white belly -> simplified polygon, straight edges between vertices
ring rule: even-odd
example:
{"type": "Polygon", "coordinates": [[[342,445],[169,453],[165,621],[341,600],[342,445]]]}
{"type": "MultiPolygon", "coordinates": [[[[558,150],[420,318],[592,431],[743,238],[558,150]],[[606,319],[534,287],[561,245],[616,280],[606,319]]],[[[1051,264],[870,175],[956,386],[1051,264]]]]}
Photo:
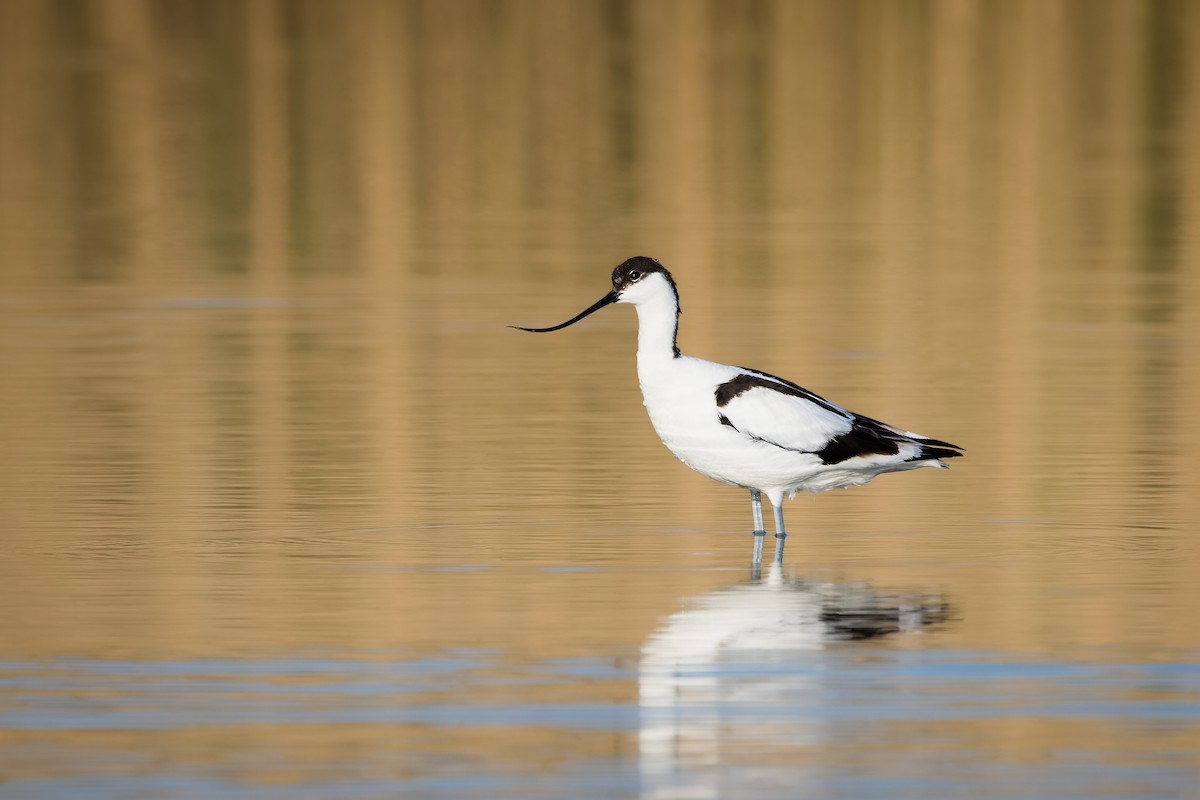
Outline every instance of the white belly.
{"type": "Polygon", "coordinates": [[[776,489],[788,494],[805,489],[804,484],[818,477],[825,467],[817,456],[787,450],[751,439],[720,422],[714,394],[716,386],[739,373],[734,368],[681,356],[668,364],[639,366],[639,376],[645,405],[652,424],[662,441],[674,455],[694,470],[720,481],[745,488],[776,489]]]}

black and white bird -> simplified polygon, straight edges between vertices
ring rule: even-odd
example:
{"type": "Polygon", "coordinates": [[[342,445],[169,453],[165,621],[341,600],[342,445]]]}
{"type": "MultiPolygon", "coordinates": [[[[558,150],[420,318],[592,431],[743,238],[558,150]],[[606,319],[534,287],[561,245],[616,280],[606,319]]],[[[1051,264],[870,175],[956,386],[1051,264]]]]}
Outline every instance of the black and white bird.
{"type": "Polygon", "coordinates": [[[773,506],[777,561],[782,559],[782,540],[786,537],[781,502],[800,492],[815,492],[864,484],[881,473],[928,467],[947,468],[943,459],[961,456],[962,447],[901,429],[846,410],[796,384],[761,371],[715,363],[681,354],[676,342],[680,306],[676,283],[663,265],[650,257],[632,257],[613,269],[612,290],[594,304],[566,322],[547,328],[512,327],[531,332],[549,332],[568,327],[609,304],[628,303],[634,305],[639,319],[637,361],[639,382],[651,423],[667,448],[689,467],[716,480],[750,490],[756,542],[755,561],[761,557],[763,526],[761,498],[764,493],[773,506]]]}

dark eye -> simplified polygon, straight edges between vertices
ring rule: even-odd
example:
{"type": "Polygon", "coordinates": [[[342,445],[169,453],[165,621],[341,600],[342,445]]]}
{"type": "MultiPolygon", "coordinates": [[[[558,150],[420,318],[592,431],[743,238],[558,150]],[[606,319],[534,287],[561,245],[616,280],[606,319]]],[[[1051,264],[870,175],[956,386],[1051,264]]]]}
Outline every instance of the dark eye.
{"type": "Polygon", "coordinates": [[[634,270],[629,273],[629,280],[635,282],[639,280],[643,275],[638,271],[634,270]]]}

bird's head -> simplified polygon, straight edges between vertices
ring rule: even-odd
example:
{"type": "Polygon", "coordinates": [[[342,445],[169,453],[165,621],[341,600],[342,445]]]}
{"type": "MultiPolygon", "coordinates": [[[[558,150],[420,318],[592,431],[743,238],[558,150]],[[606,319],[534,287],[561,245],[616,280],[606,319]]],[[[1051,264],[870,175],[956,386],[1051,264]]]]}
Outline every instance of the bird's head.
{"type": "Polygon", "coordinates": [[[629,303],[636,306],[644,303],[667,300],[673,302],[678,314],[678,295],[675,284],[670,274],[662,264],[655,259],[641,255],[625,260],[612,271],[612,290],[591,306],[565,322],[548,328],[532,328],[517,326],[509,326],[517,329],[532,332],[552,332],[570,326],[602,308],[613,303],[629,303]]]}

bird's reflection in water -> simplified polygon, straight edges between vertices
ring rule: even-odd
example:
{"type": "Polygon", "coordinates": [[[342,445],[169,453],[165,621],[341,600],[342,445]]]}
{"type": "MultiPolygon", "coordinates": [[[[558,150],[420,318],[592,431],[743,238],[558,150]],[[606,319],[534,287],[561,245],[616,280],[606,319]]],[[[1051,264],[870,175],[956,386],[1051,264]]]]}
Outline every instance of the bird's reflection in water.
{"type": "Polygon", "coordinates": [[[881,592],[866,584],[799,579],[785,573],[782,563],[771,563],[763,576],[755,565],[750,580],[693,598],[686,609],[669,616],[642,646],[639,667],[639,744],[643,797],[729,797],[752,789],[751,784],[787,781],[802,796],[797,780],[820,784],[820,758],[807,758],[853,733],[837,727],[842,705],[854,697],[842,668],[848,661],[845,641],[910,634],[947,618],[948,605],[942,596],[925,592],[881,592]],[[794,758],[766,760],[766,752],[791,752],[794,758]]]}

